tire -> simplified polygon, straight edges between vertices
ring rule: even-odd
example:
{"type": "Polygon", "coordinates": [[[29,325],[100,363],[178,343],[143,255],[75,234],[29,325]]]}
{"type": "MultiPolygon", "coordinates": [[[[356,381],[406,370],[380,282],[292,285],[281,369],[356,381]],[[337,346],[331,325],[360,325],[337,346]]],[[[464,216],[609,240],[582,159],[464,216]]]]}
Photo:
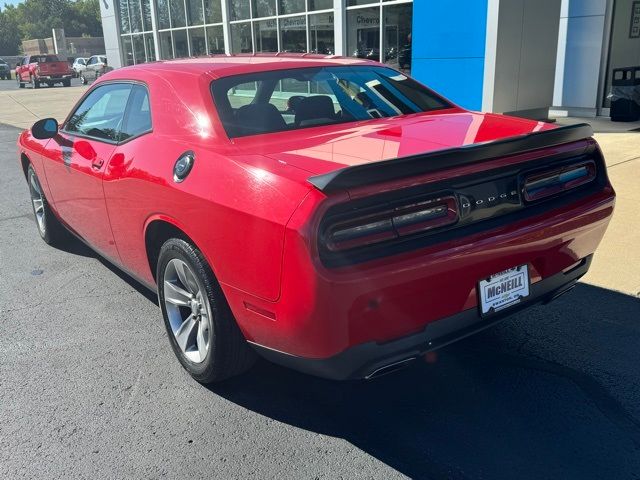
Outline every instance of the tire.
{"type": "Polygon", "coordinates": [[[182,365],[196,381],[205,384],[211,384],[242,373],[252,366],[257,356],[253,349],[248,345],[238,326],[221,289],[210,267],[199,250],[185,240],[174,238],[166,241],[161,248],[157,265],[158,295],[167,333],[173,350],[182,365]]]}
{"type": "Polygon", "coordinates": [[[38,80],[35,77],[31,76],[30,77],[30,82],[32,86],[32,88],[36,89],[40,88],[40,84],[38,80]]]}
{"type": "Polygon", "coordinates": [[[79,76],[82,85],[87,85],[87,80],[85,76],[84,76],[81,72],[79,76]]]}
{"type": "Polygon", "coordinates": [[[29,165],[27,173],[27,179],[29,186],[32,206],[38,231],[42,239],[48,244],[54,246],[67,238],[67,232],[64,226],[60,222],[52,211],[42,191],[42,188],[33,167],[29,165]]]}

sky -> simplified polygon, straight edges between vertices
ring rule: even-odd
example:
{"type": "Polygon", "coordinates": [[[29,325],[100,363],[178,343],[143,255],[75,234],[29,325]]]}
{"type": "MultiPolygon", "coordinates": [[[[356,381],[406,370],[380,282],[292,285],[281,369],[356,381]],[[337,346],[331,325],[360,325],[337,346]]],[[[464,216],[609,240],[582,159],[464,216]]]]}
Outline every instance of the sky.
{"type": "Polygon", "coordinates": [[[0,8],[3,8],[5,4],[8,4],[15,5],[22,2],[24,0],[0,0],[0,8]]]}

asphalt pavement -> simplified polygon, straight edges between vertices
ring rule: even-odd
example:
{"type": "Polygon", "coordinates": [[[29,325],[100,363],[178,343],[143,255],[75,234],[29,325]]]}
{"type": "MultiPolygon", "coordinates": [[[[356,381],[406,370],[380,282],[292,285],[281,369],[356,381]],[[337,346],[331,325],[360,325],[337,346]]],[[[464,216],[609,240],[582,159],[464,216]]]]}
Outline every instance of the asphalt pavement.
{"type": "Polygon", "coordinates": [[[380,479],[403,478],[454,479],[640,479],[640,298],[583,283],[553,303],[516,316],[498,326],[432,354],[421,364],[370,382],[329,382],[289,371],[263,361],[245,375],[208,389],[198,384],[183,371],[170,349],[155,296],[74,240],[61,250],[48,247],[38,236],[25,181],[16,159],[17,128],[0,125],[0,442],[0,478],[203,478],[380,479]]]}

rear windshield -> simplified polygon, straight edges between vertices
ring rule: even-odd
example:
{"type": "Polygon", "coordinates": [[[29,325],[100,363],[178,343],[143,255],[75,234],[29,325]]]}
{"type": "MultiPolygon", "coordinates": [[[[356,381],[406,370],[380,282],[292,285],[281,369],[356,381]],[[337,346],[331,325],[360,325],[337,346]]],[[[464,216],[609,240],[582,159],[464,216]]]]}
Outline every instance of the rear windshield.
{"type": "Polygon", "coordinates": [[[214,101],[225,130],[230,138],[378,118],[391,117],[448,108],[452,105],[412,79],[394,70],[382,67],[357,66],[353,67],[321,67],[272,71],[226,77],[214,81],[211,87],[214,101]]]}
{"type": "Polygon", "coordinates": [[[60,61],[58,57],[54,55],[43,55],[39,56],[31,56],[30,58],[30,62],[33,63],[43,63],[58,62],[60,61]]]}

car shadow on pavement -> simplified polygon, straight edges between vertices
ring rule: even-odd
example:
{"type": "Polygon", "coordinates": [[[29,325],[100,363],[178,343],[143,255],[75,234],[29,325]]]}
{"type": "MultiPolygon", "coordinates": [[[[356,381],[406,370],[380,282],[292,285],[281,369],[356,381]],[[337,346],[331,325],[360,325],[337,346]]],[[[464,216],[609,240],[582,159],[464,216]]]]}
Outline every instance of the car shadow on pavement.
{"type": "Polygon", "coordinates": [[[415,366],[368,382],[333,382],[307,376],[261,361],[249,373],[210,388],[212,392],[261,415],[313,433],[341,438],[411,478],[447,479],[610,478],[636,478],[640,468],[640,421],[629,412],[640,412],[639,384],[640,374],[636,371],[640,331],[640,299],[582,283],[570,294],[545,307],[537,307],[494,328],[437,351],[415,366]],[[625,385],[633,385],[633,391],[625,391],[625,385]]]}

